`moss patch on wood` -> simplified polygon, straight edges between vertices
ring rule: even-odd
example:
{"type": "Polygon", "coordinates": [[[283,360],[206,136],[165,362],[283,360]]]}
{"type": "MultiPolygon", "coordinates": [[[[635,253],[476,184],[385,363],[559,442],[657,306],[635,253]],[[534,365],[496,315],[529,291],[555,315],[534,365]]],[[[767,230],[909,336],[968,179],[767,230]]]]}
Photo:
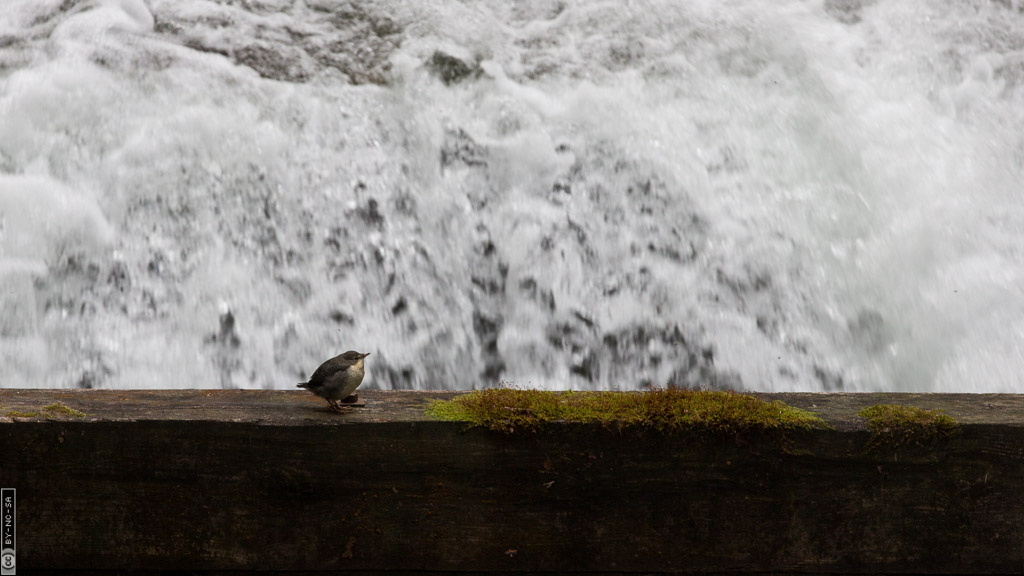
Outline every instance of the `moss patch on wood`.
{"type": "Polygon", "coordinates": [[[503,388],[468,393],[448,401],[433,401],[428,405],[427,414],[434,419],[461,422],[507,433],[525,430],[536,430],[545,423],[560,422],[601,423],[616,429],[652,429],[663,432],[699,431],[718,434],[802,430],[829,427],[822,419],[812,413],[795,408],[778,401],[765,401],[752,396],[727,391],[700,391],[677,389],[664,389],[645,392],[559,392],[503,388]]]}
{"type": "Polygon", "coordinates": [[[859,411],[857,415],[867,419],[868,429],[873,435],[866,448],[868,451],[883,446],[896,447],[910,445],[934,445],[939,439],[952,436],[959,432],[959,423],[953,418],[945,414],[940,410],[927,410],[910,406],[880,404],[867,407],[859,411]]]}
{"type": "Polygon", "coordinates": [[[38,411],[25,412],[13,410],[6,413],[7,416],[13,418],[36,418],[42,416],[49,418],[61,416],[65,416],[77,418],[85,417],[87,415],[60,402],[56,402],[43,407],[38,411]]]}
{"type": "Polygon", "coordinates": [[[43,407],[42,410],[51,415],[64,415],[78,418],[86,416],[86,414],[59,402],[56,402],[43,407]]]}

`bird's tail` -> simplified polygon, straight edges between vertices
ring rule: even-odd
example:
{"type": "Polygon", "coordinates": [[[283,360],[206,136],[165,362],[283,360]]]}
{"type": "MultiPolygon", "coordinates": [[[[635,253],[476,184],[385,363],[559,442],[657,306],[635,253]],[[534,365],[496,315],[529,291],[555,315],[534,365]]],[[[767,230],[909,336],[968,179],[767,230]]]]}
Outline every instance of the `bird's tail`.
{"type": "Polygon", "coordinates": [[[307,388],[307,382],[305,382],[297,384],[297,387],[302,388],[307,388]]]}

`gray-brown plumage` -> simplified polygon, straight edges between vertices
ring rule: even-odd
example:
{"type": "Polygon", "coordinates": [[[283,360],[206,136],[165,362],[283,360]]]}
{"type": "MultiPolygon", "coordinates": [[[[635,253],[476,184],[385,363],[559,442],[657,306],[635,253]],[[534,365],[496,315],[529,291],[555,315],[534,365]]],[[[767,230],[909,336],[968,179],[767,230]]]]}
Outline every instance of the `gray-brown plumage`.
{"type": "Polygon", "coordinates": [[[360,384],[364,375],[364,359],[371,353],[360,353],[353,351],[348,351],[325,362],[313,373],[308,382],[300,383],[297,386],[308,390],[318,396],[327,400],[331,410],[338,412],[345,412],[350,411],[352,407],[345,407],[338,403],[351,395],[360,384]]]}

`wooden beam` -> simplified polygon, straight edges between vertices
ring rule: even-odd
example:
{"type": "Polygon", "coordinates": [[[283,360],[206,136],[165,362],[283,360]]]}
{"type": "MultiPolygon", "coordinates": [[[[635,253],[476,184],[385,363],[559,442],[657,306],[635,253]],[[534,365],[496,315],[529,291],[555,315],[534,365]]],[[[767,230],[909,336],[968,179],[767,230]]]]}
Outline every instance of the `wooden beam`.
{"type": "Polygon", "coordinates": [[[0,487],[18,488],[18,561],[22,569],[234,571],[238,570],[484,572],[789,572],[812,573],[1007,573],[1024,571],[1024,397],[1008,395],[816,394],[764,395],[820,414],[834,429],[770,436],[711,438],[649,432],[621,434],[596,425],[559,424],[536,433],[509,436],[427,419],[422,413],[426,400],[450,398],[454,393],[360,391],[367,406],[342,415],[326,411],[326,403],[303,391],[220,391],[0,390],[0,487]],[[879,402],[943,409],[962,423],[959,435],[928,446],[885,447],[865,452],[870,436],[857,410],[879,402]],[[86,414],[82,417],[43,408],[55,401],[86,414]],[[28,418],[4,416],[10,413],[40,413],[28,418]]]}

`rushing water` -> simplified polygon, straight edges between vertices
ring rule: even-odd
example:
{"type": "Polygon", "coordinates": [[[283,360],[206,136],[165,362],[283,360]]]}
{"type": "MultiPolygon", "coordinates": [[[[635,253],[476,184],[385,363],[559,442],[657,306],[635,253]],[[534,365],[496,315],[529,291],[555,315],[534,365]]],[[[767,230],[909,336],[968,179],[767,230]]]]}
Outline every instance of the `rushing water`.
{"type": "Polygon", "coordinates": [[[768,390],[1024,391],[1024,5],[1015,0],[682,1],[336,0],[4,0],[0,17],[0,380],[7,387],[291,387],[324,359],[348,348],[369,352],[367,387],[472,388],[505,382],[548,387],[613,388],[678,385],[768,390]]]}

